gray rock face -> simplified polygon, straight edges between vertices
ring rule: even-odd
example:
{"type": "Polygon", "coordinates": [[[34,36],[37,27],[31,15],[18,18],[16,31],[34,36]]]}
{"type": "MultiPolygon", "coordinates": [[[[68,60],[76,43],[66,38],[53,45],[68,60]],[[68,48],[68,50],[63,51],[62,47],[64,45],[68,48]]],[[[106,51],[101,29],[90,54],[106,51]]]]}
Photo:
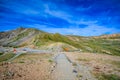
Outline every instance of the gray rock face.
{"type": "Polygon", "coordinates": [[[4,47],[11,46],[19,46],[20,44],[25,42],[26,41],[31,39],[32,40],[37,34],[42,33],[44,32],[35,29],[27,28],[18,28],[18,29],[5,32],[0,32],[0,46],[6,46],[4,47]]]}

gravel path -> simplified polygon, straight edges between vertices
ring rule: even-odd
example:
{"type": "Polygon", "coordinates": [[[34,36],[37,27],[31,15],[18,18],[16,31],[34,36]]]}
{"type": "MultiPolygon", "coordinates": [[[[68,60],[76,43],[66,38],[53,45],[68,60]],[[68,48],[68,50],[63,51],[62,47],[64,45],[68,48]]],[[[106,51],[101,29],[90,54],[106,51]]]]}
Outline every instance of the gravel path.
{"type": "Polygon", "coordinates": [[[70,63],[65,54],[59,53],[61,54],[58,54],[57,58],[56,56],[56,62],[57,64],[53,74],[55,80],[75,80],[76,74],[73,72],[73,68],[72,63],[70,63]]]}
{"type": "Polygon", "coordinates": [[[19,49],[15,49],[18,51],[14,54],[17,54],[12,58],[7,61],[12,61],[13,60],[19,56],[24,53],[32,53],[30,54],[39,53],[37,54],[44,53],[50,53],[50,51],[48,50],[40,50],[27,48],[17,48],[19,49]],[[24,52],[24,50],[25,50],[25,51],[24,52]]]}

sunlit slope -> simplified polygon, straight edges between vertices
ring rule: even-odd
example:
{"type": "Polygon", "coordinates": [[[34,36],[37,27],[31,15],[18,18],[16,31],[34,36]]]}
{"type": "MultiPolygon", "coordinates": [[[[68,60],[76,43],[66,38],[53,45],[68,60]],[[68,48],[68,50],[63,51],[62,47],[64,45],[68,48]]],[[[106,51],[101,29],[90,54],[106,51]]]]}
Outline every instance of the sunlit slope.
{"type": "Polygon", "coordinates": [[[33,41],[35,46],[39,46],[39,47],[44,45],[47,44],[56,42],[60,42],[65,43],[69,45],[73,46],[77,48],[82,49],[82,46],[79,44],[77,44],[79,43],[72,40],[65,36],[58,33],[54,34],[46,33],[42,33],[44,34],[40,34],[35,37],[34,41],[33,41]]]}
{"type": "Polygon", "coordinates": [[[117,36],[108,35],[104,35],[104,37],[99,36],[95,37],[86,37],[72,36],[68,36],[68,38],[75,41],[79,44],[81,44],[82,47],[84,47],[84,51],[98,53],[104,53],[114,55],[120,55],[120,35],[118,34],[112,34],[117,36]]]}
{"type": "Polygon", "coordinates": [[[101,53],[103,53],[113,55],[120,55],[120,34],[104,35],[100,36],[86,37],[82,36],[68,35],[62,35],[58,33],[52,34],[53,33],[49,33],[35,29],[29,28],[18,28],[18,29],[6,32],[0,32],[0,44],[1,46],[12,47],[28,47],[42,49],[49,49],[55,51],[59,49],[61,50],[59,51],[64,51],[66,48],[68,51],[79,50],[83,52],[101,53]]]}

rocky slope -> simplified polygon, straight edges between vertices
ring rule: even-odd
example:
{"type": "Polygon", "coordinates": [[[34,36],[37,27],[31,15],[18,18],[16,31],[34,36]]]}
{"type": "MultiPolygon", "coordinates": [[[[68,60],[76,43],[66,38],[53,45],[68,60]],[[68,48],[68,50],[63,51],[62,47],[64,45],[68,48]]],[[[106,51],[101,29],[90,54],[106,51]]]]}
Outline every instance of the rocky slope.
{"type": "Polygon", "coordinates": [[[25,28],[18,28],[18,29],[6,32],[1,32],[0,35],[0,45],[3,46],[9,46],[16,47],[19,46],[17,47],[23,46],[27,46],[25,45],[32,43],[30,42],[37,34],[44,33],[44,32],[34,29],[28,28],[29,29],[25,28]]]}

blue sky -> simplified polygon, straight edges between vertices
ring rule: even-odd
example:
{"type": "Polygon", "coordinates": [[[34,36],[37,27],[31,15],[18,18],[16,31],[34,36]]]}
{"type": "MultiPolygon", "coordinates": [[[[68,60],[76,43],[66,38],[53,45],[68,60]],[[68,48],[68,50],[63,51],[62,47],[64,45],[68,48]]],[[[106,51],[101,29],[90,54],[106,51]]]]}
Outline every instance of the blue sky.
{"type": "Polygon", "coordinates": [[[59,33],[67,35],[68,34],[86,36],[93,36],[105,34],[120,33],[120,0],[0,0],[0,31],[6,31],[15,29],[20,26],[23,26],[28,28],[30,27],[35,28],[46,31],[52,33],[54,33],[59,32],[59,33]]]}

